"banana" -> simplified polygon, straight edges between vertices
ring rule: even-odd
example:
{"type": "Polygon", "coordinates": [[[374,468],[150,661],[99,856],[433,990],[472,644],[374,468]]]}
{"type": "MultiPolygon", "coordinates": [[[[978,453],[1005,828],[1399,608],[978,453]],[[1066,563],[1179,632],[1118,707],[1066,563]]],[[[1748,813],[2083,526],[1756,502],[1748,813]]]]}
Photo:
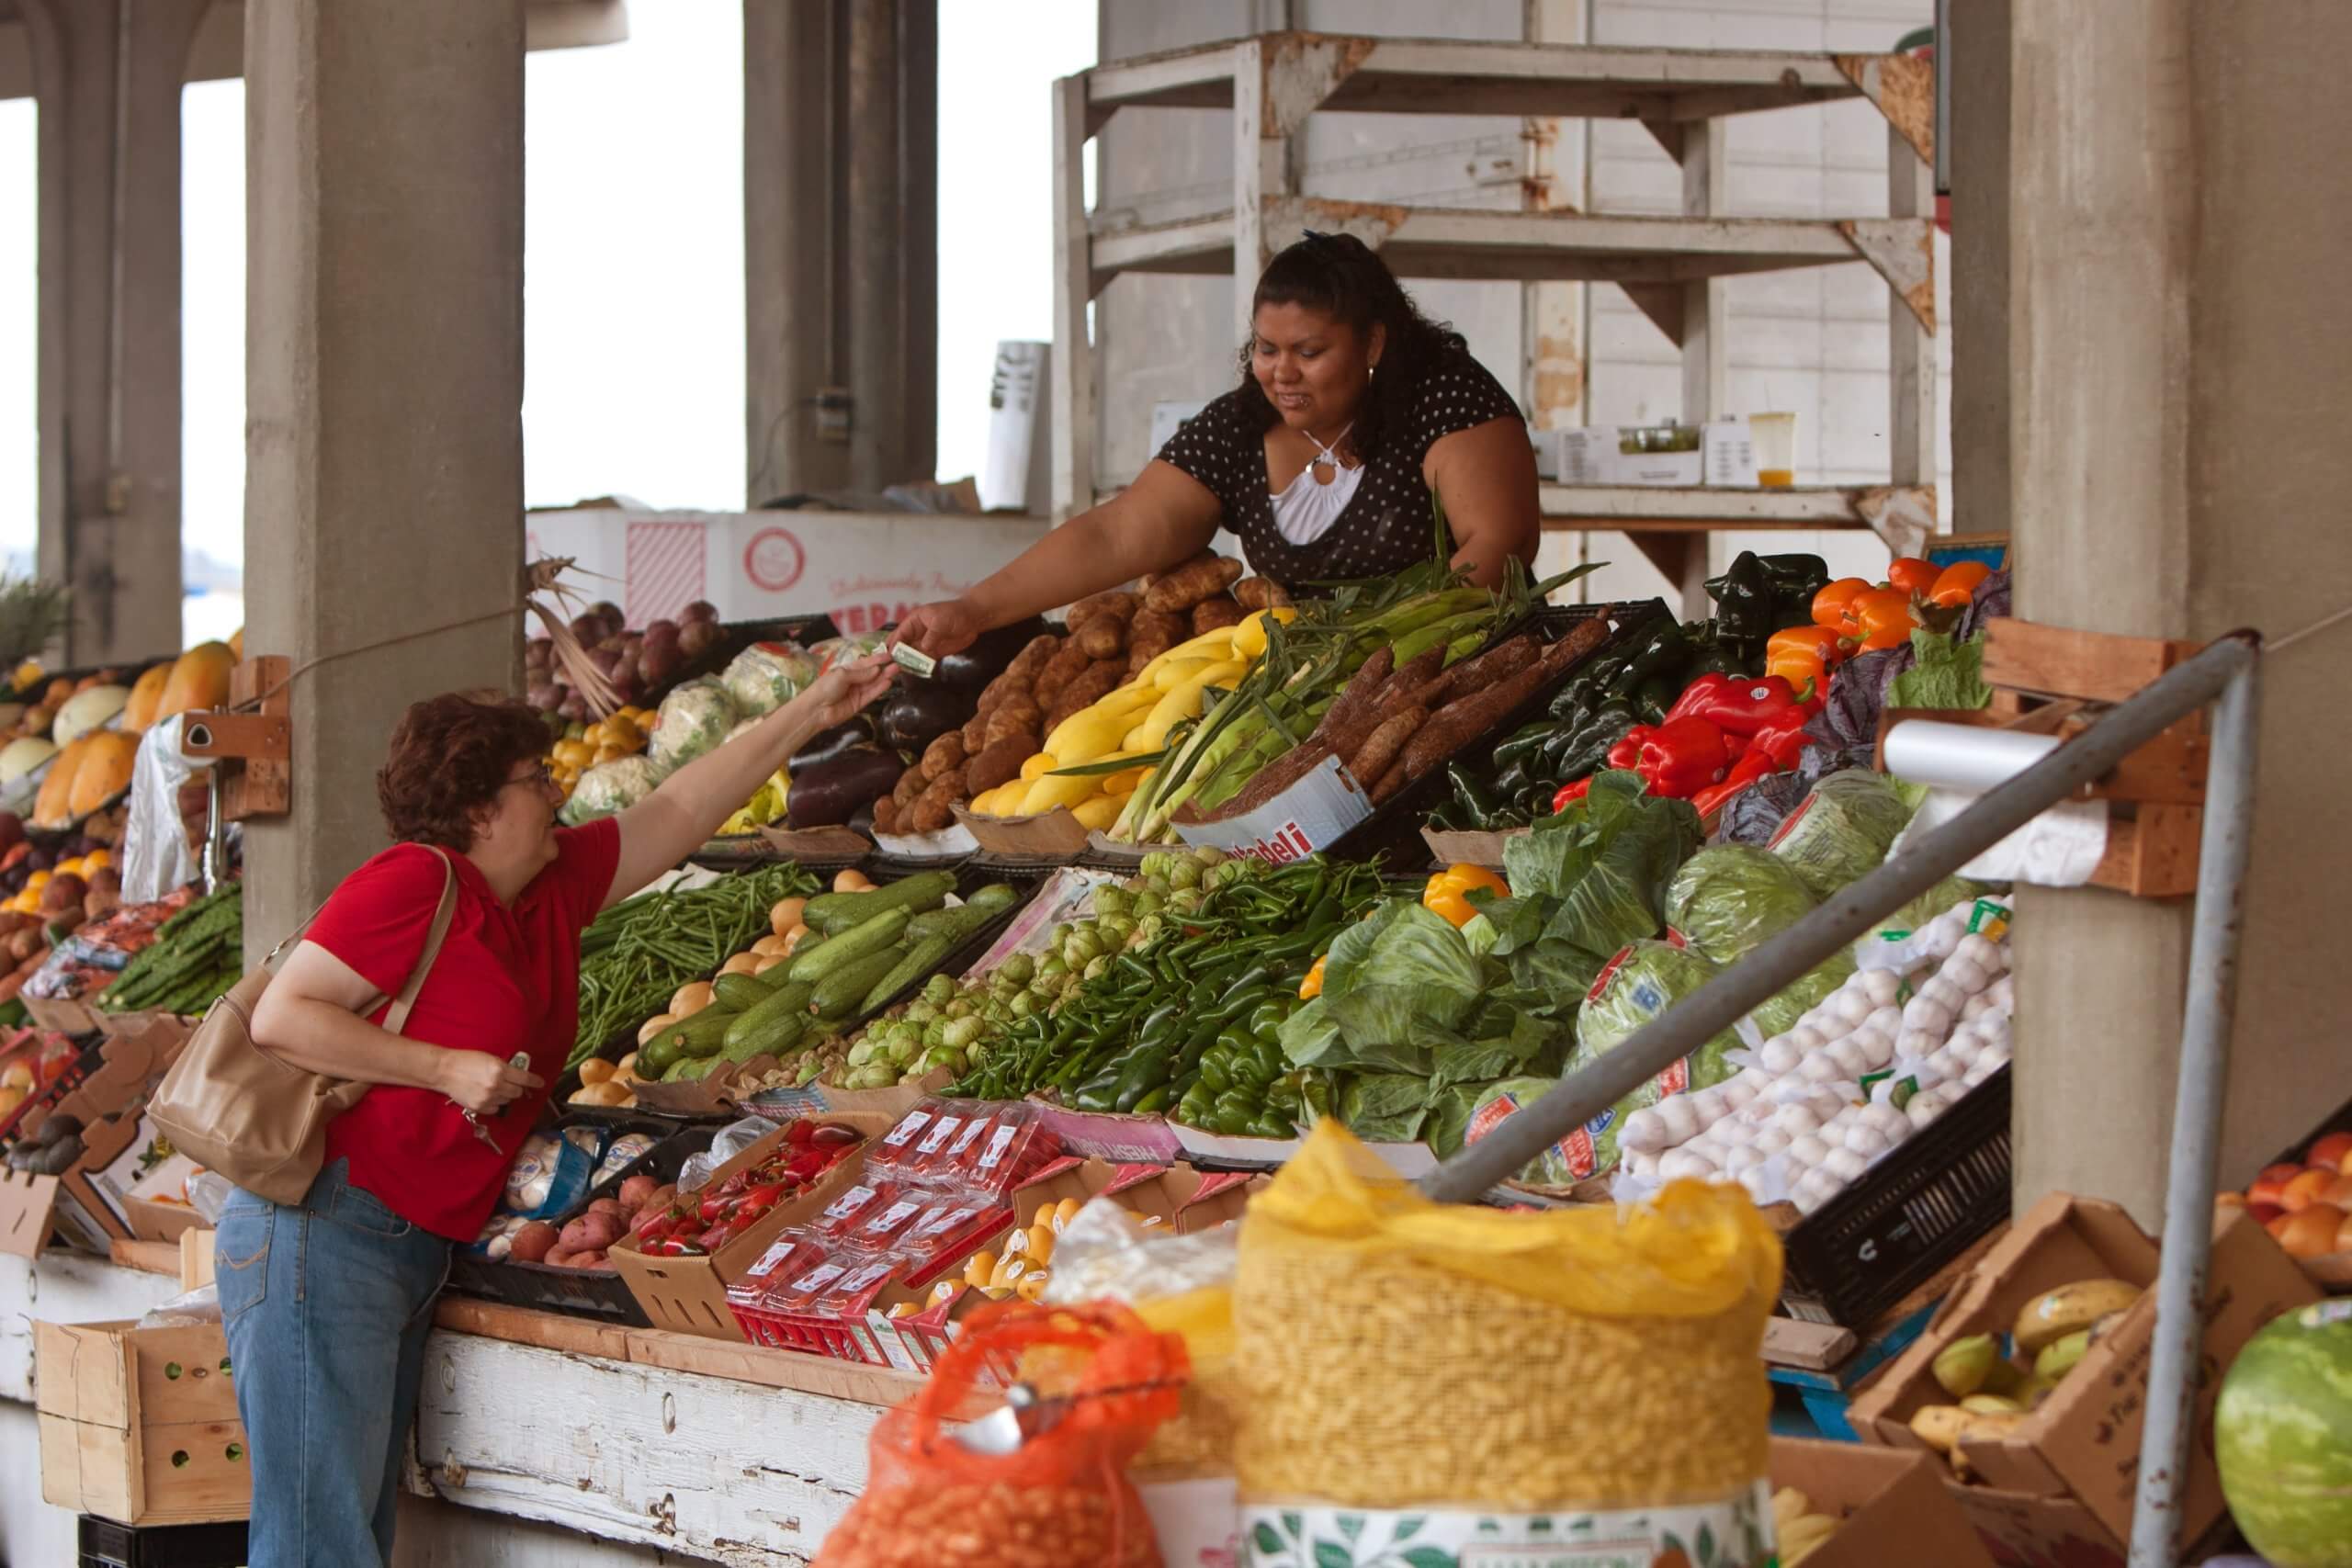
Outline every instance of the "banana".
{"type": "Polygon", "coordinates": [[[1992,1414],[1964,1412],[1953,1436],[1949,1453],[1955,1473],[1962,1479],[1973,1478],[1976,1473],[1965,1452],[1964,1444],[1970,1441],[1993,1441],[2007,1437],[2030,1417],[2024,1412],[1992,1414]]]}
{"type": "Polygon", "coordinates": [[[2061,1381],[2080,1362],[2092,1342],[2093,1330],[2086,1328],[2077,1330],[2045,1346],[2035,1359],[2034,1376],[2037,1381],[2054,1384],[2061,1381]]]}
{"type": "Polygon", "coordinates": [[[1773,1493],[1771,1506],[1776,1529],[1781,1529],[1811,1512],[1810,1499],[1802,1492],[1794,1488],[1783,1487],[1773,1493]]]}
{"type": "Polygon", "coordinates": [[[2129,1309],[2141,1296],[2141,1288],[2117,1279],[2096,1279],[2078,1281],[2043,1293],[2029,1303],[2018,1317],[2013,1335],[2020,1354],[2037,1357],[2045,1347],[2074,1333],[2093,1326],[2101,1317],[2129,1309]]]}
{"type": "Polygon", "coordinates": [[[1809,1514],[1797,1518],[1778,1530],[1778,1557],[1783,1568],[1792,1568],[1823,1545],[1835,1535],[1840,1521],[1827,1515],[1809,1514]]]}
{"type": "Polygon", "coordinates": [[[1994,1336],[1980,1333],[1953,1341],[1935,1356],[1931,1370],[1937,1382],[1954,1399],[1963,1399],[1983,1390],[2001,1359],[1994,1336]]]}
{"type": "Polygon", "coordinates": [[[1975,1415],[1995,1415],[2025,1414],[2026,1406],[2010,1397],[1981,1393],[1969,1396],[1961,1402],[1961,1409],[1975,1415]]]}
{"type": "Polygon", "coordinates": [[[1910,1418],[1909,1427],[1914,1435],[1934,1450],[1948,1455],[1951,1453],[1960,1429],[1971,1418],[1971,1413],[1956,1405],[1928,1405],[1921,1408],[1910,1418]]]}

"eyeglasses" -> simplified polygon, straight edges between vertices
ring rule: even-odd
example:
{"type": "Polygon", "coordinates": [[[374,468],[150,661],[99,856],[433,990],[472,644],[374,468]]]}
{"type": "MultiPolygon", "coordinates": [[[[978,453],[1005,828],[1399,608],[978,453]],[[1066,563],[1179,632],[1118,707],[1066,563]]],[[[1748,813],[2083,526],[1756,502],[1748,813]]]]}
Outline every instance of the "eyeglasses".
{"type": "Polygon", "coordinates": [[[526,773],[507,781],[510,785],[522,785],[543,789],[551,785],[554,782],[551,768],[545,761],[541,761],[526,773]]]}

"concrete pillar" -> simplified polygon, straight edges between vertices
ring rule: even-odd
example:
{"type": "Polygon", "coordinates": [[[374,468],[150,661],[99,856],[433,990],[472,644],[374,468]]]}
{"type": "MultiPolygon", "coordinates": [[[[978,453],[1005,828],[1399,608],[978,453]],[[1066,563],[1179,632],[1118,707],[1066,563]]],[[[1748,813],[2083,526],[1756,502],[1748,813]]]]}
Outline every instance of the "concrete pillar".
{"type": "MultiPolygon", "coordinates": [[[[1977,223],[1971,203],[2007,202],[2005,265],[1979,279],[1973,321],[2007,326],[1986,360],[1959,359],[1960,407],[1993,416],[2007,435],[2020,615],[2115,634],[2209,637],[2248,624],[2278,637],[2341,606],[2352,577],[2352,536],[2335,519],[2352,479],[2352,451],[2280,416],[2333,407],[2352,342],[2333,275],[2352,237],[2352,195],[2312,173],[2352,135],[2352,104],[2335,89],[2332,62],[2352,48],[2352,11],[2317,0],[2215,9],[2183,0],[2086,6],[2071,0],[2010,0],[2007,7],[1968,7],[1959,25],[2000,33],[1963,46],[1963,60],[2007,71],[2007,103],[1973,86],[1954,100],[1955,236],[1977,223]],[[2006,420],[1981,367],[2007,357],[2006,420]]],[[[2059,1188],[2118,1199],[2149,1224],[2160,1220],[2188,941],[2188,910],[2098,891],[2026,890],[2019,901],[2017,1190],[2021,1201],[2059,1188]]],[[[2266,669],[2259,795],[2222,1169],[2236,1181],[2345,1098],[2340,889],[2352,871],[2339,784],[2352,753],[2341,727],[2312,720],[2341,706],[2339,666],[2352,648],[2340,629],[2275,658],[2266,669]]]]}
{"type": "Polygon", "coordinates": [[[40,575],[70,585],[74,610],[63,649],[71,665],[118,662],[175,651],[180,647],[181,545],[180,96],[190,45],[208,0],[26,0],[23,8],[39,104],[40,575]]]}
{"type": "Polygon", "coordinates": [[[248,0],[246,24],[248,163],[248,468],[245,540],[249,652],[287,654],[298,668],[326,658],[293,687],[292,817],[248,824],[249,943],[263,951],[384,840],[373,786],[391,727],[410,701],[449,689],[512,688],[519,674],[522,346],[523,28],[520,0],[248,0]],[[391,647],[334,657],[397,637],[391,647]]]}

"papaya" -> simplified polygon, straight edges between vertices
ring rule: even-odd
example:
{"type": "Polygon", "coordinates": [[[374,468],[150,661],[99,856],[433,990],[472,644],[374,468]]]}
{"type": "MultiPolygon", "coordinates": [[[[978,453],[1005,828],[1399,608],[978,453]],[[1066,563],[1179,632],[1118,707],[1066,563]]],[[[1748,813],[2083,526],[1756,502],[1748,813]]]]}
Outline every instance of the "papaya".
{"type": "Polygon", "coordinates": [[[117,731],[96,731],[79,743],[85,748],[71,786],[68,807],[72,818],[78,818],[96,810],[130,786],[138,745],[134,739],[117,731]]]}
{"type": "Polygon", "coordinates": [[[89,737],[67,746],[54,758],[36,799],[32,818],[34,826],[44,829],[62,829],[73,820],[72,801],[79,765],[92,740],[89,737]]]}
{"type": "Polygon", "coordinates": [[[173,666],[153,719],[159,722],[184,712],[219,707],[228,700],[234,656],[227,644],[213,640],[187,649],[173,666]]]}
{"type": "Polygon", "coordinates": [[[141,674],[134,684],[124,710],[123,728],[134,733],[141,732],[153,725],[174,667],[173,663],[158,663],[141,674]]]}

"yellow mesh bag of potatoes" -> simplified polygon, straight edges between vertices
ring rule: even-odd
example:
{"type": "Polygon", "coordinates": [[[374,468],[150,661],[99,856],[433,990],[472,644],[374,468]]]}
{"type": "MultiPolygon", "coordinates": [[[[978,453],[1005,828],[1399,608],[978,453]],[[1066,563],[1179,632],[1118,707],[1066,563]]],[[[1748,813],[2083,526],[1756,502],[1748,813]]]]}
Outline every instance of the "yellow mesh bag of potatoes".
{"type": "Polygon", "coordinates": [[[1387,1509],[1420,1505],[1526,1510],[1670,1506],[1750,1495],[1766,1472],[1770,1393],[1758,1349],[1782,1273],[1780,1243],[1739,1188],[1676,1183],[1645,1207],[1508,1211],[1430,1203],[1336,1123],[1326,1120],[1250,1208],[1242,1224],[1233,1303],[1239,1417],[1235,1469],[1244,1500],[1295,1499],[1387,1509]]]}

